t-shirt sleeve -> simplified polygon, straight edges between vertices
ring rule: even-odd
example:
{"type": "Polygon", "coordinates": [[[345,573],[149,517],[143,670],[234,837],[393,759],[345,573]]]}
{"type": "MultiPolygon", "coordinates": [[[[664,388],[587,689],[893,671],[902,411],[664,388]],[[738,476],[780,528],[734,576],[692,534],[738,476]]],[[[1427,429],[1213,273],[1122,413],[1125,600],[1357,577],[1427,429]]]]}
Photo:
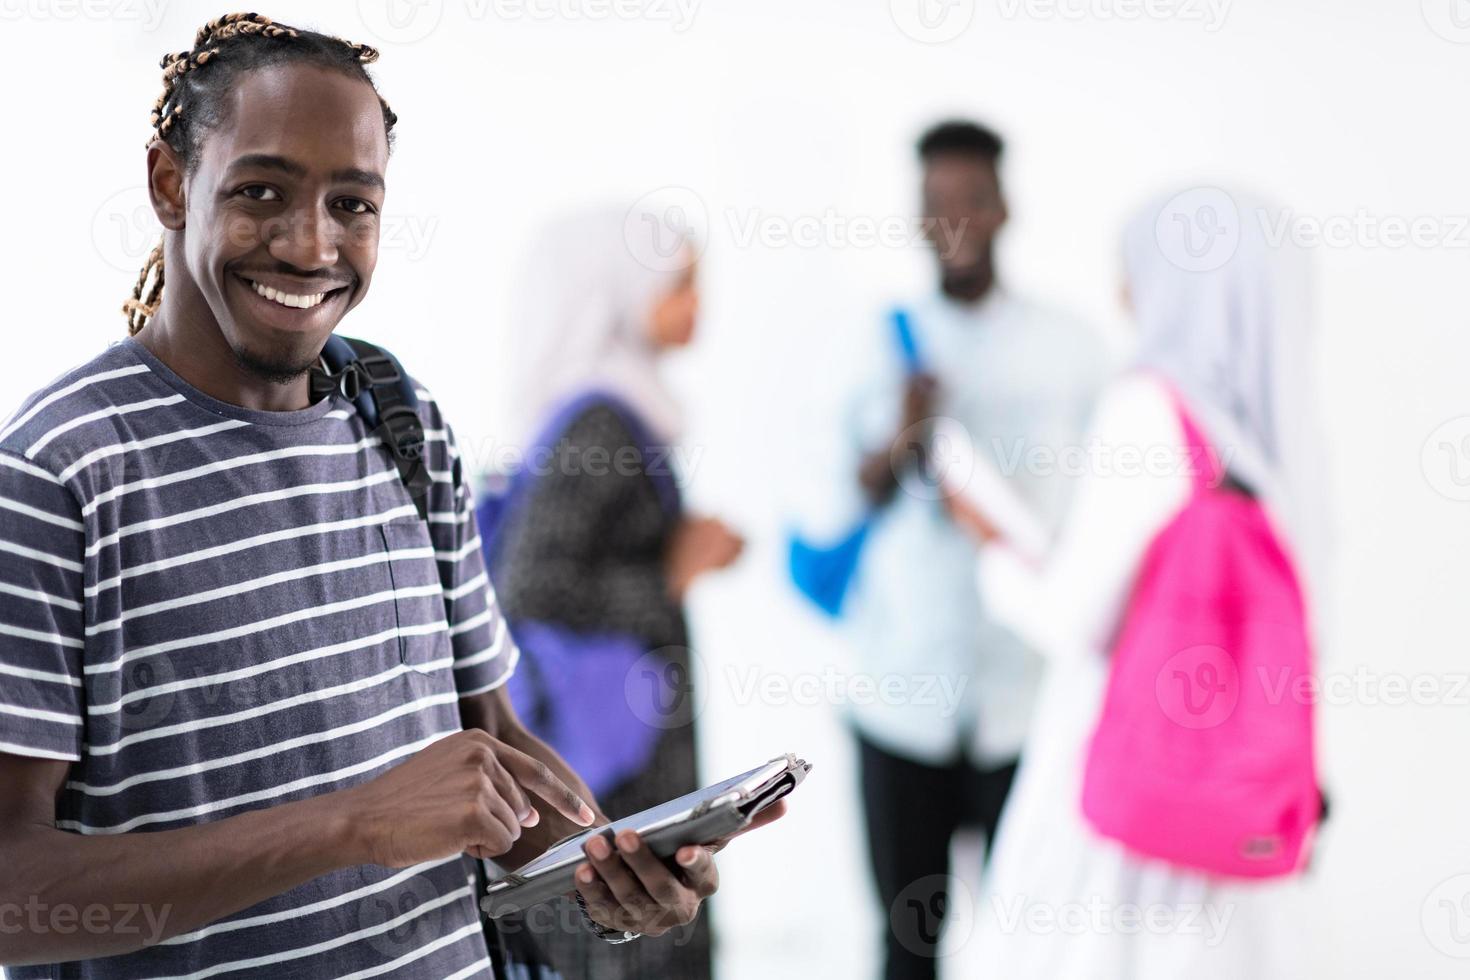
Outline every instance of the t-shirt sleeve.
{"type": "Polygon", "coordinates": [[[43,758],[74,761],[80,759],[84,727],[82,660],[84,646],[83,579],[84,536],[80,507],[73,493],[52,473],[15,454],[0,450],[0,752],[43,758]]]}
{"type": "Polygon", "coordinates": [[[455,684],[461,698],[483,693],[505,684],[514,671],[519,654],[486,573],[472,492],[464,475],[460,453],[451,428],[431,409],[431,426],[425,436],[429,444],[432,485],[429,518],[445,602],[445,614],[452,643],[455,684]]]}

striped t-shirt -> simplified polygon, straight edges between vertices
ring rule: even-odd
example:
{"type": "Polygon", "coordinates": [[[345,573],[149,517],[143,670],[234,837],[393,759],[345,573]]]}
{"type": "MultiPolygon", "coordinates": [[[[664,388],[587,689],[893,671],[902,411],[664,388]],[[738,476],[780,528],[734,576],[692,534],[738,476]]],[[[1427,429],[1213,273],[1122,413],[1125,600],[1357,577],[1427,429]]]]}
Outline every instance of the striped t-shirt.
{"type": "MultiPolygon", "coordinates": [[[[418,392],[432,482],[427,523],[421,519],[387,452],[346,399],[335,395],[297,412],[261,413],[218,401],[192,387],[130,338],[34,394],[0,430],[0,752],[73,762],[57,807],[59,828],[79,834],[150,833],[209,821],[361,784],[460,726],[457,698],[493,689],[509,678],[517,655],[487,582],[471,502],[452,435],[427,392],[418,392]]],[[[457,857],[405,870],[361,866],[330,873],[203,929],[125,956],[10,971],[13,977],[126,978],[255,974],[274,977],[462,977],[491,975],[467,858],[457,857]]]]}

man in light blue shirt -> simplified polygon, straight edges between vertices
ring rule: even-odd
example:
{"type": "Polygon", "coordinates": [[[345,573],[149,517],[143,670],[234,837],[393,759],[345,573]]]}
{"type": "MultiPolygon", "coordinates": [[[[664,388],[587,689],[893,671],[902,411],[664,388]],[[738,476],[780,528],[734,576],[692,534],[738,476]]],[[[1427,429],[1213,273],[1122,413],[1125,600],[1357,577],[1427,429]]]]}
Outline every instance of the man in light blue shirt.
{"type": "Polygon", "coordinates": [[[852,585],[847,615],[859,676],[869,679],[876,696],[854,701],[851,716],[858,735],[871,860],[888,927],[886,979],[932,978],[953,832],[961,826],[978,826],[989,840],[1010,786],[1030,711],[1039,664],[1017,638],[989,619],[974,581],[975,547],[950,519],[942,499],[965,474],[946,473],[943,447],[933,442],[933,418],[950,418],[964,427],[979,458],[996,466],[1042,516],[1056,515],[1065,489],[1059,450],[1076,443],[1109,362],[1099,337],[1086,326],[1017,297],[997,285],[992,246],[1007,217],[998,174],[1002,139],[973,122],[946,122],[920,139],[925,226],[936,253],[939,290],[905,307],[923,372],[907,369],[890,326],[884,326],[850,402],[847,442],[857,457],[855,485],[867,505],[879,508],[852,585]]]}

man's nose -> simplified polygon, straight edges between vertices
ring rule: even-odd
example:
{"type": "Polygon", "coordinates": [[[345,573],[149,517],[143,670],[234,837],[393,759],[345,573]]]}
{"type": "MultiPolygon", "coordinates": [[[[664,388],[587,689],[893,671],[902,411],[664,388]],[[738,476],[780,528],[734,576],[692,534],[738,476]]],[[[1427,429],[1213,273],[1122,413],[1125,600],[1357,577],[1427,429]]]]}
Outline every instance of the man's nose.
{"type": "Polygon", "coordinates": [[[269,247],[273,257],[288,265],[305,270],[313,270],[331,267],[337,262],[340,231],[335,221],[321,207],[302,208],[291,215],[286,228],[272,236],[269,247]]]}

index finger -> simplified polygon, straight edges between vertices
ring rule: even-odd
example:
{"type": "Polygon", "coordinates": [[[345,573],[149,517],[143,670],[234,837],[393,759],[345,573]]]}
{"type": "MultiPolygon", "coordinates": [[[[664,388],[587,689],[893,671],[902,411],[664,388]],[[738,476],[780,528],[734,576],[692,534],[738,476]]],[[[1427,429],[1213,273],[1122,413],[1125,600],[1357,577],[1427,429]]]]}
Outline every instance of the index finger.
{"type": "Polygon", "coordinates": [[[569,820],[583,827],[591,826],[596,820],[594,812],[580,796],[568,787],[542,762],[510,746],[502,745],[499,754],[499,761],[520,785],[545,801],[569,820]]]}

